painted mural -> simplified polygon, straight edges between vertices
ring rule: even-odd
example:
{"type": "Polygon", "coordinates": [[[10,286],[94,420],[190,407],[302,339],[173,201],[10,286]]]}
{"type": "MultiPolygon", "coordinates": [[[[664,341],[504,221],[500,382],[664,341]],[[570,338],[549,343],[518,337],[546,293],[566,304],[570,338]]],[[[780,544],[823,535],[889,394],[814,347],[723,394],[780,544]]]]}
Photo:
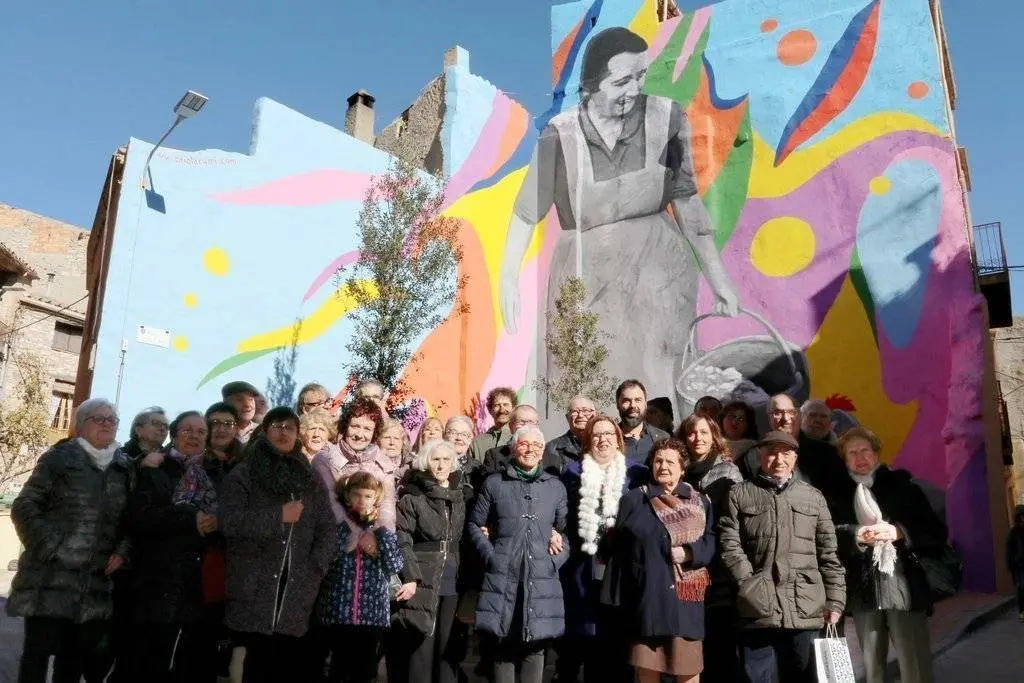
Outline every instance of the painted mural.
{"type": "MultiPolygon", "coordinates": [[[[928,0],[725,1],[702,8],[680,2],[681,15],[659,23],[652,0],[584,0],[552,8],[552,103],[549,111],[532,113],[460,64],[446,70],[446,115],[440,139],[449,183],[446,213],[461,220],[470,315],[450,318],[420,342],[427,361],[406,381],[441,416],[467,412],[483,417],[478,398],[494,386],[511,385],[535,401],[530,380],[549,366],[541,340],[555,285],[566,275],[581,273],[613,339],[609,372],[621,379],[636,375],[683,410],[712,388],[822,398],[879,432],[887,459],[946,491],[952,537],[967,556],[967,588],[992,590],[995,576],[988,508],[970,503],[987,495],[981,404],[982,308],[973,291],[965,213],[928,0]]],[[[100,333],[93,394],[112,393],[127,340],[122,406],[127,413],[154,402],[154,386],[170,411],[206,405],[233,378],[263,383],[276,350],[292,342],[295,319],[300,319],[297,377],[341,389],[347,382],[342,365],[350,303],[340,294],[334,272],[355,259],[353,228],[369,179],[387,167],[387,155],[269,100],[258,102],[251,153],[158,151],[151,192],[122,193],[100,333]],[[137,325],[169,330],[168,348],[136,341],[137,325]]],[[[137,177],[151,146],[132,140],[125,177],[137,177]]]]}

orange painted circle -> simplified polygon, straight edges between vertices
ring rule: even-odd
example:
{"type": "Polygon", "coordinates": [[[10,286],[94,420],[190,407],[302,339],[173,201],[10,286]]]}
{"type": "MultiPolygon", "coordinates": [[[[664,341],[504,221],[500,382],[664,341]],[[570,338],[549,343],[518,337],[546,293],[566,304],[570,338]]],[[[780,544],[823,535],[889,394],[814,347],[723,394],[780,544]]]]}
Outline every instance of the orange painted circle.
{"type": "Polygon", "coordinates": [[[915,81],[909,85],[907,91],[909,96],[914,99],[922,99],[929,93],[929,87],[927,83],[920,81],[915,81]]]}
{"type": "Polygon", "coordinates": [[[797,29],[787,33],[779,40],[776,51],[779,61],[786,66],[798,66],[807,62],[814,56],[817,46],[817,40],[811,32],[803,29],[797,29]]]}
{"type": "Polygon", "coordinates": [[[760,25],[760,31],[763,33],[770,33],[774,31],[778,26],[778,22],[775,18],[770,18],[763,21],[760,25]]]}

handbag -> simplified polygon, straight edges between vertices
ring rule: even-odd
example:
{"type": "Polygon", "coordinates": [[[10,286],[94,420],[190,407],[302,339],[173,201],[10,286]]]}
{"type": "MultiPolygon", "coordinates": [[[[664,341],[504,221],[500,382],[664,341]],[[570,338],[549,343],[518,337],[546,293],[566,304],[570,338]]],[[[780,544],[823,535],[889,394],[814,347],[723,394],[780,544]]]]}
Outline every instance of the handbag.
{"type": "Polygon", "coordinates": [[[948,543],[937,554],[918,555],[918,559],[924,571],[933,601],[937,602],[951,597],[958,593],[962,585],[963,573],[963,558],[959,552],[948,543]]]}
{"type": "Polygon", "coordinates": [[[835,624],[827,624],[825,631],[825,637],[814,640],[817,679],[818,683],[857,683],[848,646],[846,639],[839,636],[835,624]]]}

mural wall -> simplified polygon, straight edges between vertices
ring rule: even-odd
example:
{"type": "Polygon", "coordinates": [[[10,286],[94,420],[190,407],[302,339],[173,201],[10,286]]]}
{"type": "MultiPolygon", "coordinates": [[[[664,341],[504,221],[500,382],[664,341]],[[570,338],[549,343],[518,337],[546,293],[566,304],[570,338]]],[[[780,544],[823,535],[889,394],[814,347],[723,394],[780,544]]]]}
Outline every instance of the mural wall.
{"type": "MultiPolygon", "coordinates": [[[[427,362],[406,380],[441,416],[479,410],[478,397],[495,386],[512,385],[535,401],[529,380],[549,365],[542,344],[545,314],[560,278],[580,272],[612,338],[609,373],[619,377],[640,376],[653,394],[669,396],[681,411],[709,390],[824,398],[880,433],[887,460],[946,490],[952,534],[968,558],[968,587],[985,591],[995,586],[988,507],[970,504],[987,493],[981,405],[982,299],[973,293],[965,212],[928,0],[820,0],[816,2],[727,0],[658,23],[653,0],[585,0],[552,8],[552,106],[533,114],[459,64],[447,69],[445,121],[440,135],[449,182],[447,213],[462,220],[470,315],[448,320],[421,341],[427,362]]],[[[251,153],[158,151],[153,166],[153,193],[122,193],[100,333],[93,394],[114,394],[122,339],[128,342],[121,406],[128,412],[161,400],[170,411],[206,405],[233,378],[265,383],[275,351],[291,341],[295,319],[301,319],[297,377],[341,389],[349,303],[339,294],[334,272],[355,258],[353,227],[369,178],[387,168],[387,155],[267,99],[257,104],[251,153]],[[139,324],[170,332],[166,347],[137,342],[139,324]]],[[[125,180],[139,177],[149,144],[132,140],[125,180]]]]}

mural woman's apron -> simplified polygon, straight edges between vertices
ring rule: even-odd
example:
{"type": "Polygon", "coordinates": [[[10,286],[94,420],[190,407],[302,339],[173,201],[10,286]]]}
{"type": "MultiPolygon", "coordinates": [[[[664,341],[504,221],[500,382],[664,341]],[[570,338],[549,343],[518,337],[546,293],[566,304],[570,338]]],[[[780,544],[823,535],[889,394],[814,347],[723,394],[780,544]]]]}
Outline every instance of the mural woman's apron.
{"type": "MultiPolygon", "coordinates": [[[[672,100],[648,96],[644,128],[645,162],[643,168],[607,180],[595,181],[589,149],[580,143],[585,140],[576,108],[552,119],[563,149],[572,215],[576,218],[576,230],[562,230],[551,259],[545,309],[552,312],[561,281],[581,270],[589,296],[589,309],[600,316],[600,327],[612,337],[604,342],[609,350],[606,372],[619,381],[636,377],[646,385],[649,397],[666,396],[675,403],[674,378],[679,372],[676,365],[695,314],[697,291],[698,267],[690,246],[667,209],[666,188],[673,183],[673,172],[662,163],[669,140],[672,100]]],[[[546,354],[549,377],[556,370],[550,353],[546,354]]]]}

